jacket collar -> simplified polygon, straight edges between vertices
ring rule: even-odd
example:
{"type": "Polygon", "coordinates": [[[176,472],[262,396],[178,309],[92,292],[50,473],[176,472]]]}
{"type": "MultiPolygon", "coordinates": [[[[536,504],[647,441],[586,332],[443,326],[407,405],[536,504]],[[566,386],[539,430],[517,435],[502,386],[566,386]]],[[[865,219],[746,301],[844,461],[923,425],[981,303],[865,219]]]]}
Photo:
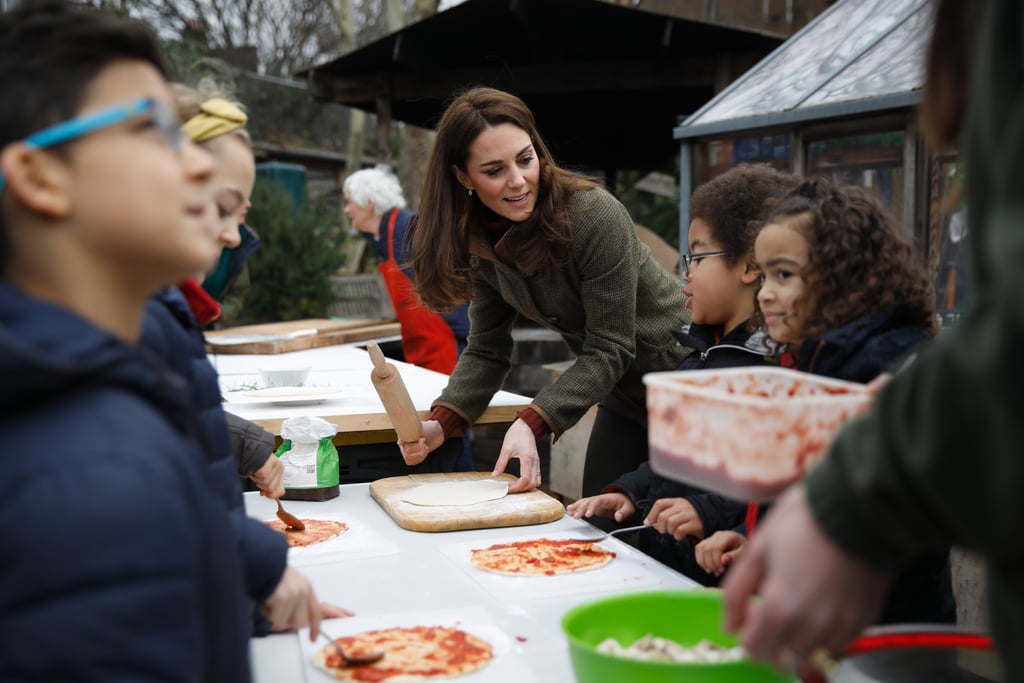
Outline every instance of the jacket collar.
{"type": "Polygon", "coordinates": [[[169,415],[184,415],[187,408],[186,384],[146,349],[127,344],[68,310],[30,297],[8,283],[0,281],[0,375],[5,379],[0,385],[0,410],[21,409],[35,402],[94,385],[117,386],[142,396],[169,415]]]}

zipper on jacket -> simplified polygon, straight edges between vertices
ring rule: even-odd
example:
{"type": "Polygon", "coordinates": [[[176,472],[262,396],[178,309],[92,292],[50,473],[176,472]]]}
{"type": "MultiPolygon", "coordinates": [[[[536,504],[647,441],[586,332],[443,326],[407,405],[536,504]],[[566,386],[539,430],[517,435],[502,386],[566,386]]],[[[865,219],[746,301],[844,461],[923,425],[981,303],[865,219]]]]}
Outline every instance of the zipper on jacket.
{"type": "Polygon", "coordinates": [[[700,354],[701,361],[706,361],[711,351],[718,349],[722,349],[729,348],[744,351],[748,353],[762,357],[764,354],[744,346],[729,344],[721,344],[710,347],[700,354]]]}

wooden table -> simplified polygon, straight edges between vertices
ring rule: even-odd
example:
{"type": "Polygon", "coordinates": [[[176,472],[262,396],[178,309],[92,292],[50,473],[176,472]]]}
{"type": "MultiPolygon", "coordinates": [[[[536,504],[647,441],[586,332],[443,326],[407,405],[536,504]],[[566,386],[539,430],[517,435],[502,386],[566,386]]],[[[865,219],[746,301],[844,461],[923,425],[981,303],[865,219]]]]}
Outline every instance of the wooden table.
{"type": "Polygon", "coordinates": [[[275,354],[383,338],[400,338],[400,324],[395,320],[345,319],[303,319],[290,321],[240,326],[205,333],[208,352],[220,354],[275,354]]]}
{"type": "MultiPolygon", "coordinates": [[[[209,358],[218,371],[226,410],[256,423],[275,434],[280,434],[281,423],[288,418],[300,415],[318,416],[339,427],[334,443],[341,445],[380,443],[394,443],[397,437],[370,379],[372,363],[366,350],[353,345],[337,345],[292,352],[267,355],[243,354],[209,354],[209,358]],[[260,388],[261,384],[259,369],[282,369],[311,367],[307,386],[332,388],[338,391],[330,400],[314,405],[277,405],[269,403],[242,403],[246,398],[239,390],[260,388]]],[[[398,361],[392,361],[398,368],[418,412],[424,419],[429,415],[431,402],[438,397],[448,382],[447,375],[398,361]]],[[[530,397],[499,390],[475,424],[513,423],[518,412],[530,404],[530,397]]]]}
{"type": "MultiPolygon", "coordinates": [[[[514,540],[592,536],[597,534],[595,527],[567,516],[546,524],[437,533],[412,532],[398,526],[371,497],[368,484],[342,485],[339,497],[325,502],[289,502],[288,510],[300,517],[318,517],[344,520],[351,528],[331,548],[303,548],[290,550],[289,563],[311,581],[320,599],[356,612],[351,619],[328,620],[323,627],[335,638],[371,628],[461,621],[465,628],[485,634],[495,647],[496,657],[488,666],[466,679],[481,683],[565,683],[573,681],[567,641],[560,628],[561,617],[575,605],[604,596],[633,591],[696,588],[698,584],[613,537],[601,543],[618,554],[610,564],[599,570],[555,577],[525,577],[501,576],[479,571],[469,563],[468,550],[514,540]]],[[[309,643],[307,630],[252,639],[251,652],[255,683],[297,682],[328,683],[331,679],[308,665],[313,651],[327,642],[309,643]]],[[[272,501],[250,492],[245,495],[248,513],[260,519],[274,519],[275,508],[272,501]]]]}

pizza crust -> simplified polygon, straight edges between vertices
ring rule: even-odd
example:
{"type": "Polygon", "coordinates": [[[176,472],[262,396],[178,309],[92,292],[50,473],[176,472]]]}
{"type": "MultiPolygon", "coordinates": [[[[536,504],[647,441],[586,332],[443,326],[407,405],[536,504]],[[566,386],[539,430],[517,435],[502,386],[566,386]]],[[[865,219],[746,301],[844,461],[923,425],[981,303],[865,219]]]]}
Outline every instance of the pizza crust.
{"type": "Polygon", "coordinates": [[[546,576],[592,570],[605,565],[615,557],[615,553],[591,542],[575,540],[556,540],[542,538],[501,544],[496,544],[484,549],[471,550],[471,563],[479,569],[500,574],[546,576]]]}
{"type": "Polygon", "coordinates": [[[433,482],[422,484],[403,493],[400,499],[411,504],[421,506],[465,506],[502,498],[508,494],[508,482],[489,479],[477,480],[445,482],[433,482]]]}
{"type": "Polygon", "coordinates": [[[313,655],[313,665],[339,681],[379,681],[383,683],[400,683],[451,678],[474,672],[493,660],[494,654],[491,644],[461,629],[439,626],[412,626],[367,631],[338,639],[339,644],[348,652],[355,654],[362,652],[381,651],[385,653],[383,658],[371,664],[359,666],[339,666],[340,659],[332,645],[326,645],[313,655]]]}

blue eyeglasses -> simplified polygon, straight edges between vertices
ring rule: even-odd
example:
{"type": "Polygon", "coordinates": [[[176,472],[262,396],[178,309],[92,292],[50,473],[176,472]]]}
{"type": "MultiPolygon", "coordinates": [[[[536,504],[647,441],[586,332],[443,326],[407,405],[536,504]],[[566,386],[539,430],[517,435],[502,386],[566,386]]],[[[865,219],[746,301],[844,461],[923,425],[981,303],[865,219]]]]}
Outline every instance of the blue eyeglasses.
{"type": "MultiPolygon", "coordinates": [[[[22,141],[30,149],[40,149],[65,143],[101,129],[148,114],[152,115],[155,129],[175,150],[180,151],[183,145],[184,137],[179,119],[162,103],[149,98],[141,98],[61,122],[30,135],[22,141]]],[[[4,186],[5,178],[0,172],[0,191],[4,186]]]]}

